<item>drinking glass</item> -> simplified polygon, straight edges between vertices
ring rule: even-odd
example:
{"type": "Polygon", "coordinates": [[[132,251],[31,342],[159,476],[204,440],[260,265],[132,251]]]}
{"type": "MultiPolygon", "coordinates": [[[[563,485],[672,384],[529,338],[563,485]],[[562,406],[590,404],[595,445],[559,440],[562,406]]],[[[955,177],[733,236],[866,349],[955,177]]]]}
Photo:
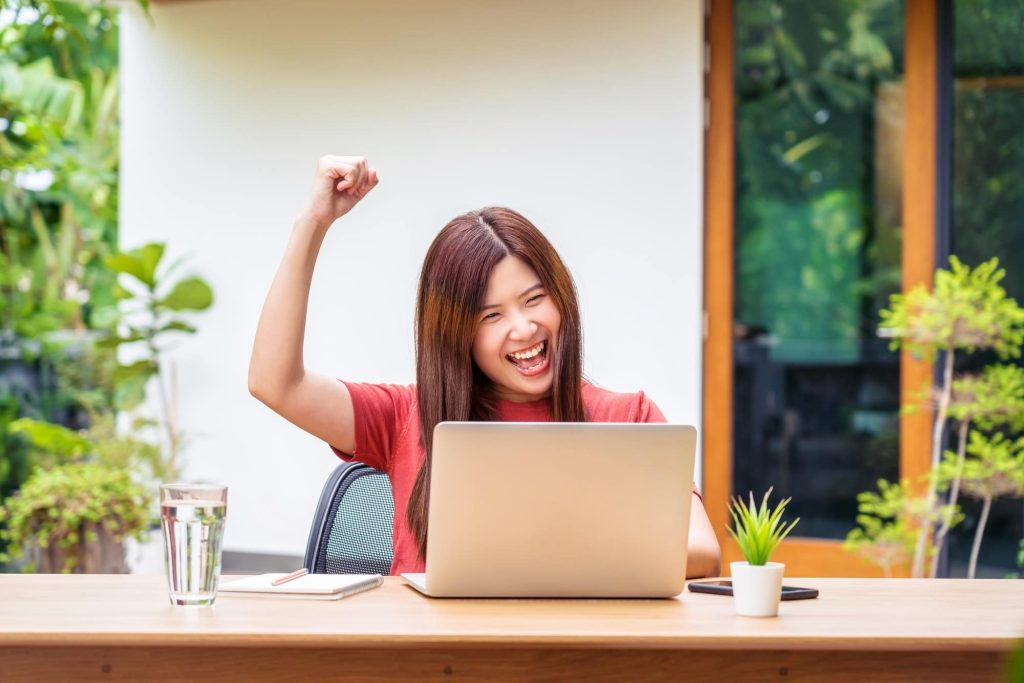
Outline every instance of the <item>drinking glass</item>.
{"type": "Polygon", "coordinates": [[[215,600],[221,568],[222,542],[226,515],[227,487],[218,485],[190,484],[162,484],[160,488],[161,523],[164,541],[166,573],[168,581],[170,603],[177,606],[211,606],[215,600]]]}

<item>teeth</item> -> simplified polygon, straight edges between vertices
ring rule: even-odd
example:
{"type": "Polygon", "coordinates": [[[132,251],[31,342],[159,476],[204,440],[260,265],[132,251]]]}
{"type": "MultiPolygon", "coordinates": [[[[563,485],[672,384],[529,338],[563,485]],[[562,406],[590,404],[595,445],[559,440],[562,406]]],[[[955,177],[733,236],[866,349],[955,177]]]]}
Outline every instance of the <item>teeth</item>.
{"type": "Polygon", "coordinates": [[[528,359],[537,356],[544,348],[546,342],[542,342],[527,352],[507,354],[511,357],[517,359],[528,359]]]}

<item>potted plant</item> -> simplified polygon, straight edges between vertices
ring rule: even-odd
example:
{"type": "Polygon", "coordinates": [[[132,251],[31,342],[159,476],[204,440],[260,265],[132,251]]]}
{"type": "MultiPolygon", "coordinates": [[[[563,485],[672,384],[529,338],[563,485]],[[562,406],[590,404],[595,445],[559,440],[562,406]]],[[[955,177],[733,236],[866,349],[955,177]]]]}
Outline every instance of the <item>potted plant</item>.
{"type": "Polygon", "coordinates": [[[0,528],[6,523],[9,528],[0,538],[10,541],[7,556],[15,559],[24,551],[23,570],[115,573],[126,572],[124,540],[144,541],[156,518],[151,494],[157,482],[180,479],[183,433],[177,421],[173,371],[164,368],[165,336],[196,332],[185,317],[212,305],[212,290],[198,276],[171,280],[166,276],[178,263],[163,269],[164,277],[158,276],[165,245],[155,242],[133,251],[118,252],[104,261],[111,272],[125,276],[116,293],[121,305],[94,312],[92,318],[105,320],[106,335],[81,336],[78,350],[57,367],[57,384],[64,395],[87,416],[87,429],[76,430],[45,420],[22,418],[7,423],[5,432],[28,446],[36,474],[0,510],[0,528]],[[162,414],[157,419],[141,413],[151,378],[157,393],[162,414]],[[98,489],[105,497],[94,510],[88,487],[104,482],[107,487],[98,489]],[[132,347],[133,363],[119,363],[119,349],[132,347]],[[169,395],[164,374],[170,374],[171,391],[169,395]],[[112,516],[99,513],[117,507],[112,516]],[[118,414],[125,418],[119,428],[118,414]]]}
{"type": "Polygon", "coordinates": [[[743,616],[776,616],[778,612],[785,564],[768,561],[778,545],[794,528],[799,518],[786,525],[780,518],[791,499],[787,497],[773,509],[768,509],[768,499],[773,489],[769,488],[758,508],[751,491],[748,504],[737,498],[732,499],[729,505],[734,527],[727,529],[738,545],[746,561],[730,563],[736,613],[743,616]]]}
{"type": "Polygon", "coordinates": [[[881,311],[880,336],[892,338],[892,349],[903,348],[915,357],[941,365],[941,378],[924,386],[915,401],[903,406],[906,413],[928,406],[933,412],[930,468],[919,480],[904,480],[897,485],[880,480],[878,493],[864,492],[858,496],[858,529],[851,530],[843,547],[881,565],[887,576],[898,566],[909,564],[912,577],[937,577],[942,549],[952,528],[966,516],[960,505],[961,493],[982,500],[967,576],[975,577],[978,553],[993,498],[1024,494],[1024,458],[1015,437],[1024,431],[1024,369],[1012,364],[991,364],[976,373],[957,372],[956,360],[980,351],[993,353],[1003,360],[1020,358],[1024,340],[1024,310],[1001,285],[1005,272],[994,257],[972,269],[951,255],[949,269],[937,269],[932,289],[919,285],[905,294],[893,294],[888,309],[881,311]],[[956,451],[946,449],[950,440],[955,441],[956,451]]]}
{"type": "Polygon", "coordinates": [[[7,553],[12,557],[24,556],[24,570],[45,573],[127,573],[123,540],[128,537],[140,539],[149,531],[150,495],[145,488],[135,483],[128,473],[99,463],[71,463],[47,469],[40,468],[24,483],[19,492],[0,507],[0,519],[7,524],[1,533],[8,544],[7,553]]]}

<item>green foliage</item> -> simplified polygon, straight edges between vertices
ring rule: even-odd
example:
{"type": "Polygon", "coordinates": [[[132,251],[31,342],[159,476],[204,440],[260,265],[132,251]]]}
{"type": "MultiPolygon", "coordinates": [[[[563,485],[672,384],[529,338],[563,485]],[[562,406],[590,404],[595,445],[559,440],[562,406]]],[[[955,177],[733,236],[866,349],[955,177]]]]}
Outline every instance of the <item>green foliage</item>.
{"type": "Polygon", "coordinates": [[[1024,639],[1020,639],[1016,644],[1006,659],[1001,680],[1011,683],[1021,683],[1024,679],[1024,639]]]}
{"type": "Polygon", "coordinates": [[[1018,76],[1024,68],[1024,44],[1021,40],[1021,28],[1024,24],[1024,5],[1014,0],[957,0],[954,15],[954,63],[956,76],[971,77],[980,74],[1018,76]]]}
{"type": "Polygon", "coordinates": [[[187,310],[200,311],[209,308],[213,302],[212,290],[206,282],[199,278],[194,277],[181,280],[174,287],[169,294],[158,302],[159,305],[173,311],[182,311],[187,310]]]}
{"type": "Polygon", "coordinates": [[[72,460],[91,452],[93,447],[90,441],[82,436],[77,432],[57,424],[26,418],[22,418],[9,423],[8,432],[12,434],[25,436],[32,447],[39,455],[50,460],[39,464],[55,464],[72,460]]]}
{"type": "Polygon", "coordinates": [[[768,500],[773,488],[769,488],[758,508],[751,491],[748,504],[737,498],[730,500],[730,512],[733,522],[733,527],[728,529],[731,536],[735,539],[748,563],[752,565],[763,565],[767,563],[778,544],[788,535],[799,521],[799,517],[787,526],[780,518],[791,499],[786,498],[770,511],[768,507],[768,500]]]}
{"type": "Polygon", "coordinates": [[[114,414],[94,415],[86,435],[94,446],[93,454],[95,461],[119,470],[131,473],[134,479],[151,487],[157,482],[180,480],[180,471],[173,468],[160,443],[160,426],[159,421],[136,415],[127,430],[118,430],[114,414]]]}
{"type": "MultiPolygon", "coordinates": [[[[1016,13],[1017,23],[1003,22],[991,11],[977,17],[989,15],[988,25],[975,39],[988,47],[988,63],[978,63],[980,70],[967,73],[954,90],[953,105],[953,141],[954,175],[951,183],[954,236],[958,254],[965,262],[978,262],[994,254],[1004,255],[1004,265],[1009,267],[1005,288],[1020,301],[1024,295],[1024,244],[1021,240],[1024,211],[1024,129],[1020,124],[1020,112],[1024,104],[1024,92],[1019,88],[992,88],[986,77],[1001,71],[1019,75],[1024,72],[1024,42],[1021,38],[1021,15],[1024,11],[1020,3],[1003,1],[1001,5],[1004,13],[1016,13]],[[1014,35],[1016,60],[1012,61],[1011,52],[994,49],[992,40],[998,32],[1014,35]]],[[[958,53],[963,36],[957,27],[955,44],[958,53]]],[[[958,0],[955,15],[960,17],[966,14],[958,0]]]]}
{"type": "Polygon", "coordinates": [[[44,58],[32,63],[20,66],[12,62],[0,62],[0,101],[6,102],[12,108],[33,112],[43,119],[48,119],[60,124],[71,126],[75,125],[82,113],[83,95],[81,86],[77,81],[56,76],[51,60],[44,58]]]}
{"type": "Polygon", "coordinates": [[[843,545],[844,549],[861,557],[866,561],[880,566],[886,576],[892,576],[895,570],[908,567],[913,559],[918,530],[924,523],[947,522],[951,528],[964,519],[957,506],[949,505],[932,508],[925,496],[911,494],[911,483],[904,479],[898,484],[881,479],[877,481],[878,492],[866,491],[858,494],[858,514],[856,520],[859,526],[849,532],[843,545]]]}
{"type": "Polygon", "coordinates": [[[0,325],[27,339],[60,329],[82,329],[83,309],[110,298],[114,279],[99,260],[116,245],[118,136],[117,104],[118,100],[116,13],[112,9],[69,2],[40,2],[33,0],[4,0],[3,5],[15,18],[0,27],[0,117],[8,122],[0,137],[0,225],[4,272],[0,279],[0,325]]]}
{"type": "Polygon", "coordinates": [[[27,477],[32,465],[31,457],[23,439],[8,435],[9,424],[14,421],[20,411],[20,405],[15,397],[8,395],[0,394],[0,500],[17,488],[27,477]]]}
{"type": "Polygon", "coordinates": [[[741,239],[740,282],[744,288],[742,319],[761,322],[775,337],[771,355],[778,360],[796,359],[834,362],[854,359],[861,350],[860,299],[864,289],[860,279],[864,233],[859,214],[858,198],[845,191],[831,190],[800,204],[773,200],[769,198],[750,199],[748,209],[750,221],[771,228],[746,232],[741,239]]]}
{"type": "MultiPolygon", "coordinates": [[[[165,337],[196,332],[189,315],[208,308],[214,300],[209,286],[198,277],[169,277],[175,266],[163,264],[164,245],[156,242],[128,252],[117,250],[119,101],[117,9],[98,3],[55,0],[0,0],[4,18],[0,25],[0,133],[0,339],[8,358],[12,348],[21,352],[23,364],[41,375],[37,395],[0,394],[0,500],[26,482],[19,495],[7,499],[11,509],[23,509],[41,489],[28,486],[27,477],[53,483],[49,516],[76,505],[74,484],[103,483],[98,470],[76,470],[69,463],[105,468],[142,483],[178,478],[183,435],[169,418],[162,355],[165,337]],[[164,419],[133,414],[131,430],[117,430],[117,411],[136,411],[155,378],[164,419]],[[117,362],[121,346],[137,361],[125,364],[117,362]],[[55,423],[61,420],[89,427],[78,431],[55,423]]],[[[143,514],[144,508],[118,511],[119,524],[143,514]]],[[[128,496],[118,506],[149,505],[148,499],[128,496]]],[[[12,543],[29,532],[13,530],[12,543]]]]}
{"type": "MultiPolygon", "coordinates": [[[[78,337],[75,356],[66,354],[60,365],[60,383],[67,403],[86,409],[92,423],[104,424],[104,417],[116,411],[133,411],[143,403],[150,380],[157,378],[165,413],[160,421],[136,417],[135,426],[163,425],[168,433],[164,448],[137,438],[118,435],[113,428],[83,436],[58,425],[38,420],[20,420],[12,425],[9,433],[26,435],[38,454],[40,464],[64,461],[70,458],[105,450],[122,452],[129,445],[135,448],[150,475],[175,479],[180,472],[179,453],[183,445],[183,436],[166,413],[169,398],[163,394],[162,340],[169,334],[192,334],[197,330],[183,316],[212,306],[212,290],[201,277],[189,276],[166,283],[161,263],[165,249],[163,244],[152,243],[135,250],[114,253],[105,260],[113,272],[124,275],[136,284],[120,288],[119,299],[107,316],[109,327],[97,343],[92,337],[78,337]],[[120,347],[139,347],[132,354],[143,358],[125,364],[117,362],[120,347]]],[[[160,437],[150,428],[150,439],[160,437]]]]}
{"type": "Polygon", "coordinates": [[[880,331],[893,338],[892,348],[906,347],[915,357],[933,361],[939,350],[965,350],[969,352],[991,348],[1003,358],[1019,357],[1024,338],[1024,311],[999,283],[1006,276],[996,257],[972,269],[951,255],[950,270],[936,270],[934,290],[930,291],[923,285],[919,285],[906,294],[892,294],[890,308],[881,311],[880,331]]]}
{"type": "MultiPolygon", "coordinates": [[[[152,501],[147,489],[133,482],[128,473],[97,463],[74,463],[48,469],[38,469],[24,484],[18,494],[8,499],[0,509],[0,521],[7,525],[0,535],[9,544],[7,554],[0,559],[5,561],[18,556],[34,544],[42,549],[56,543],[63,551],[70,551],[81,543],[94,540],[96,526],[101,526],[114,534],[115,538],[132,537],[141,538],[152,521],[147,512],[152,501]]],[[[74,553],[69,553],[63,572],[71,572],[75,567],[74,553]]],[[[34,567],[29,565],[24,568],[30,572],[34,567]]]]}
{"type": "Polygon", "coordinates": [[[161,355],[163,348],[161,340],[170,333],[192,334],[197,330],[183,314],[199,312],[208,309],[213,303],[213,291],[203,278],[188,276],[176,280],[169,277],[180,262],[161,268],[165,250],[164,243],[149,243],[137,249],[115,253],[105,259],[107,266],[124,279],[118,289],[117,302],[105,314],[110,321],[110,335],[102,342],[109,347],[140,346],[146,357],[131,364],[119,366],[115,372],[115,408],[129,410],[142,403],[147,382],[162,372],[161,355]]]}
{"type": "Polygon", "coordinates": [[[166,246],[161,243],[150,243],[136,250],[114,254],[105,259],[106,265],[115,272],[131,276],[150,289],[155,288],[155,276],[156,268],[162,258],[166,246]]]}
{"type": "MultiPolygon", "coordinates": [[[[1024,496],[1024,436],[1011,440],[1001,433],[985,434],[978,431],[971,431],[967,448],[968,457],[964,459],[959,474],[964,492],[977,498],[998,498],[1006,496],[1024,496]]],[[[957,454],[947,451],[939,471],[939,476],[943,486],[947,487],[957,474],[957,454]]]]}
{"type": "Polygon", "coordinates": [[[994,364],[985,367],[981,373],[961,375],[952,382],[952,395],[948,416],[958,421],[968,421],[985,430],[991,430],[1007,424],[1012,432],[1024,431],[1024,368],[1016,365],[994,364]]]}
{"type": "Polygon", "coordinates": [[[843,545],[844,549],[880,566],[886,576],[892,576],[893,569],[909,565],[913,556],[917,533],[909,526],[907,517],[904,513],[903,486],[883,480],[878,480],[879,493],[865,492],[858,494],[858,511],[857,522],[860,526],[850,531],[843,545]]]}
{"type": "MultiPolygon", "coordinates": [[[[960,491],[984,500],[967,573],[973,578],[982,535],[993,498],[1024,495],[1024,437],[1014,440],[996,429],[1017,432],[1024,429],[1024,369],[1013,365],[989,365],[979,373],[954,376],[954,352],[992,350],[1003,358],[1019,358],[1024,340],[1024,311],[1000,284],[1006,275],[995,257],[972,269],[951,255],[949,270],[938,269],[933,290],[918,285],[907,294],[892,295],[890,308],[882,311],[880,331],[892,337],[894,348],[904,347],[917,356],[933,362],[940,351],[946,352],[944,381],[930,394],[936,404],[932,468],[927,477],[928,494],[915,502],[916,510],[909,509],[901,487],[880,482],[881,497],[870,493],[860,494],[859,528],[849,533],[846,548],[881,563],[888,573],[903,550],[909,529],[917,536],[914,558],[914,576],[923,574],[923,558],[930,553],[935,560],[950,528],[963,517],[957,502],[960,491]],[[957,452],[941,452],[946,419],[956,420],[960,435],[957,452]],[[936,492],[950,491],[950,503],[941,505],[936,492]],[[933,540],[930,534],[934,523],[941,525],[933,540]],[[987,435],[970,427],[993,432],[987,435]]],[[[933,561],[930,573],[934,576],[938,565],[933,561]]]]}
{"type": "Polygon", "coordinates": [[[151,487],[157,481],[179,479],[181,471],[180,455],[185,443],[181,430],[169,417],[169,398],[165,393],[162,356],[165,336],[194,333],[196,329],[186,318],[190,314],[207,309],[214,299],[210,287],[199,277],[167,278],[177,264],[162,268],[165,246],[155,242],[130,251],[115,251],[103,262],[113,273],[122,275],[126,280],[106,314],[107,329],[90,335],[77,334],[62,346],[57,385],[64,404],[78,406],[88,414],[90,427],[82,433],[44,420],[23,418],[9,422],[4,434],[20,438],[28,444],[34,464],[45,469],[79,459],[114,468],[151,487]],[[136,414],[128,433],[116,429],[116,411],[135,411],[145,400],[147,387],[156,379],[163,416],[159,420],[136,414]],[[135,347],[132,355],[142,357],[130,363],[117,362],[120,347],[135,347]]]}
{"type": "Polygon", "coordinates": [[[874,335],[866,319],[899,285],[898,210],[891,210],[878,187],[885,184],[869,151],[875,143],[875,129],[885,129],[891,83],[899,80],[902,42],[901,4],[895,0],[821,2],[817,0],[742,0],[736,4],[736,167],[737,317],[746,327],[769,334],[772,360],[847,364],[863,358],[874,335]]]}

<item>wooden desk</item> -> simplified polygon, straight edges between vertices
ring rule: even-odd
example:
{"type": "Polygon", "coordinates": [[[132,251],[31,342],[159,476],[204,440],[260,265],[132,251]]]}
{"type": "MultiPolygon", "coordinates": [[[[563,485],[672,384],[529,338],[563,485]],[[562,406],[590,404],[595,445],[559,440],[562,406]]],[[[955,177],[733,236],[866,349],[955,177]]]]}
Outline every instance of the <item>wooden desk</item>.
{"type": "Polygon", "coordinates": [[[1024,632],[1024,581],[966,580],[793,579],[789,583],[819,587],[819,599],[783,603],[778,619],[737,618],[731,598],[689,593],[673,600],[434,600],[423,597],[392,577],[381,588],[335,602],[220,597],[214,609],[175,609],[168,603],[163,576],[0,575],[0,681],[70,680],[251,681],[273,680],[542,681],[821,680],[993,680],[1006,653],[1024,632]]]}

